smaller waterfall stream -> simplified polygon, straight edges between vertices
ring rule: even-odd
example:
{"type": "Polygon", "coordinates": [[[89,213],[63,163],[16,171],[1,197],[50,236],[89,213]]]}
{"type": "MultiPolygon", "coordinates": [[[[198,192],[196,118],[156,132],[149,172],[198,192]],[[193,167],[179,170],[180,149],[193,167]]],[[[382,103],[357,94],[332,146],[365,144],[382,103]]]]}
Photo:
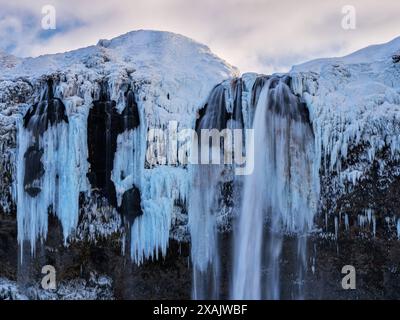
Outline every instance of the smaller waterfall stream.
{"type": "MultiPolygon", "coordinates": [[[[215,164],[207,164],[193,165],[191,168],[191,173],[193,184],[190,194],[191,201],[189,207],[189,224],[191,235],[191,246],[193,269],[193,291],[192,295],[194,299],[217,299],[219,296],[219,271],[218,238],[216,222],[217,195],[223,169],[223,165],[215,164]]],[[[228,117],[226,109],[225,89],[222,85],[218,85],[212,92],[204,109],[204,113],[197,123],[196,130],[201,138],[201,129],[216,129],[220,130],[225,129],[228,117]]]]}

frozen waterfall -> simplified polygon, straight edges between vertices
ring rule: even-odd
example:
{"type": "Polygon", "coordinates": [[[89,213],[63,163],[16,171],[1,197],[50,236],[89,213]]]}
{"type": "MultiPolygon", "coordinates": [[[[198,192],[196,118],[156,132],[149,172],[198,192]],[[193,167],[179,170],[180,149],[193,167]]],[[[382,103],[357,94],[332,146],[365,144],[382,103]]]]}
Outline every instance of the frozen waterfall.
{"type": "Polygon", "coordinates": [[[72,109],[73,103],[68,100],[63,101],[53,96],[53,82],[49,79],[47,84],[42,91],[39,101],[30,108],[24,117],[18,124],[17,177],[17,187],[18,237],[21,248],[25,240],[29,241],[32,253],[34,253],[37,239],[44,239],[47,234],[49,211],[55,214],[61,221],[65,241],[77,224],[79,212],[79,193],[87,188],[85,173],[88,169],[86,160],[87,150],[85,142],[86,132],[81,124],[86,122],[87,115],[79,112],[73,113],[72,109]]]}

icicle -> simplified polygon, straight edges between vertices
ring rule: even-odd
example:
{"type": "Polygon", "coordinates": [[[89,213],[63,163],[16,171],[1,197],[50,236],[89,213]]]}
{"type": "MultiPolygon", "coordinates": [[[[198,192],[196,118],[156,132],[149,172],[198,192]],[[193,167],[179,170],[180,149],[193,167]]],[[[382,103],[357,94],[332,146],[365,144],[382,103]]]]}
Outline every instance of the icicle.
{"type": "Polygon", "coordinates": [[[398,219],[397,222],[397,235],[399,241],[400,239],[400,219],[398,219]]]}
{"type": "Polygon", "coordinates": [[[347,212],[345,215],[345,230],[348,231],[349,229],[349,220],[347,212]]]}
{"type": "Polygon", "coordinates": [[[335,216],[334,220],[335,230],[335,238],[337,241],[338,237],[338,232],[339,226],[338,221],[338,217],[335,216]]]}
{"type": "Polygon", "coordinates": [[[143,173],[144,161],[141,141],[144,140],[143,136],[143,132],[140,127],[121,133],[123,134],[118,135],[117,142],[117,150],[114,159],[114,163],[111,178],[115,185],[117,200],[117,205],[121,207],[123,194],[133,186],[141,186],[143,173]]]}
{"type": "Polygon", "coordinates": [[[169,236],[169,232],[171,224],[171,220],[172,204],[170,199],[162,198],[156,201],[154,200],[143,200],[142,205],[144,210],[144,214],[136,219],[135,220],[131,228],[131,256],[134,262],[139,265],[143,263],[145,259],[158,259],[160,250],[163,257],[166,255],[168,246],[169,236]]]}
{"type": "Polygon", "coordinates": [[[374,238],[376,235],[376,218],[374,214],[372,217],[373,234],[374,238]]]}

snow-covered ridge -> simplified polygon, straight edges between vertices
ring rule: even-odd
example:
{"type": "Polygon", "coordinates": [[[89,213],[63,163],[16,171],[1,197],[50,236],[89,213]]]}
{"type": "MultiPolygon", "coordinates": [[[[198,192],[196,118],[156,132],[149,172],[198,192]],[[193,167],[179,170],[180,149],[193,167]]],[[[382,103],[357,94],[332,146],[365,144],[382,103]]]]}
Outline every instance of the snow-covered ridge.
{"type": "Polygon", "coordinates": [[[208,47],[184,36],[169,32],[145,30],[140,30],[127,33],[110,40],[102,39],[95,45],[63,53],[43,55],[38,57],[20,59],[0,51],[0,58],[20,61],[9,70],[0,70],[1,78],[26,75],[31,78],[68,69],[90,69],[103,63],[104,70],[109,70],[113,63],[119,63],[123,65],[130,65],[143,74],[150,70],[154,71],[162,66],[159,72],[164,75],[173,74],[184,74],[186,70],[190,73],[207,63],[208,69],[219,68],[223,65],[225,70],[229,72],[236,69],[212,53],[208,47]],[[144,66],[146,70],[139,68],[144,66]]]}
{"type": "Polygon", "coordinates": [[[297,65],[293,66],[292,72],[310,71],[319,73],[323,67],[327,65],[340,64],[358,64],[365,63],[370,64],[373,62],[378,62],[387,60],[391,60],[393,56],[400,53],[400,36],[388,42],[383,44],[373,45],[363,48],[343,57],[327,58],[322,58],[313,60],[297,65]]]}

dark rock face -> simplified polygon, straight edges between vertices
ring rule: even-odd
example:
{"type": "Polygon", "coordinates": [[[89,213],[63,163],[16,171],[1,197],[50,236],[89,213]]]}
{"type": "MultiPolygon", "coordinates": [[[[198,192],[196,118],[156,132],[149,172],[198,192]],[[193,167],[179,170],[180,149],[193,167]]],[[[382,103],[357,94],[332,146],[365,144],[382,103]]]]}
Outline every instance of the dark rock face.
{"type": "MultiPolygon", "coordinates": [[[[324,232],[311,238],[309,242],[309,255],[315,260],[315,273],[309,272],[307,280],[309,297],[316,299],[322,297],[329,299],[399,299],[400,277],[399,267],[400,263],[400,254],[397,236],[396,223],[400,214],[400,161],[391,159],[389,148],[385,148],[376,155],[376,160],[368,164],[368,169],[363,179],[355,185],[347,182],[343,193],[338,194],[335,184],[336,175],[322,170],[321,175],[321,197],[325,210],[316,217],[316,224],[324,232]],[[344,276],[341,272],[344,265],[351,265],[355,267],[356,273],[356,290],[342,290],[341,281],[344,276]],[[373,216],[369,222],[361,223],[360,218],[365,215],[365,210],[372,210],[373,216]],[[347,228],[344,222],[345,214],[348,222],[347,228]]],[[[364,163],[367,158],[365,153],[369,146],[365,145],[359,145],[350,149],[346,158],[342,160],[342,170],[354,165],[364,163]]]]}
{"type": "Polygon", "coordinates": [[[233,106],[232,119],[240,123],[240,124],[243,128],[243,123],[242,104],[242,100],[243,82],[241,78],[239,78],[234,80],[232,86],[233,84],[234,89],[233,90],[233,95],[234,99],[233,106]]]}
{"type": "MultiPolygon", "coordinates": [[[[49,235],[44,245],[40,247],[34,262],[30,260],[29,273],[29,283],[40,284],[42,276],[40,272],[42,266],[50,264],[56,267],[58,281],[78,278],[89,279],[92,271],[112,276],[114,296],[118,299],[191,299],[192,269],[189,263],[190,251],[188,243],[179,243],[171,240],[167,256],[159,261],[148,261],[140,266],[133,265],[129,258],[121,255],[121,242],[112,238],[101,240],[95,244],[84,242],[74,242],[67,248],[62,245],[62,229],[57,219],[49,215],[49,235]]],[[[307,245],[310,259],[305,277],[305,299],[398,299],[400,290],[399,274],[400,256],[400,249],[397,242],[383,239],[342,238],[338,242],[316,236],[310,238],[307,245]],[[353,265],[356,269],[356,290],[344,290],[340,284],[344,275],[340,272],[344,265],[353,265]]],[[[1,264],[0,275],[12,279],[16,279],[19,266],[15,217],[0,215],[0,252],[1,264]]],[[[284,242],[283,255],[281,261],[282,299],[290,299],[294,297],[293,286],[295,279],[297,246],[294,238],[287,237],[284,242]]],[[[232,233],[228,232],[220,235],[221,269],[221,298],[229,298],[231,270],[232,233]]]]}
{"type": "Polygon", "coordinates": [[[44,167],[41,159],[43,155],[43,149],[38,148],[37,144],[29,147],[24,155],[25,161],[24,189],[31,197],[35,197],[41,192],[40,179],[44,174],[44,167]]]}
{"type": "Polygon", "coordinates": [[[157,261],[148,261],[139,267],[126,260],[126,264],[121,263],[121,267],[116,270],[114,281],[115,285],[114,292],[115,296],[121,299],[153,300],[158,299],[168,300],[175,299],[190,299],[192,286],[192,267],[188,262],[190,259],[190,251],[188,243],[180,243],[170,240],[169,247],[166,257],[157,261]]]}
{"type": "Polygon", "coordinates": [[[140,124],[140,120],[139,115],[138,108],[133,91],[129,90],[126,95],[126,106],[123,111],[121,115],[122,116],[121,123],[121,128],[122,132],[126,130],[129,130],[137,128],[140,124]]]}
{"type": "Polygon", "coordinates": [[[400,263],[400,251],[397,241],[393,241],[381,238],[369,239],[358,237],[341,238],[337,242],[319,238],[309,240],[309,254],[314,260],[315,273],[309,269],[306,279],[307,291],[307,298],[312,299],[369,299],[373,300],[388,299],[399,299],[400,280],[400,275],[398,267],[400,263]],[[342,286],[342,280],[345,275],[341,273],[342,269],[345,265],[349,265],[354,266],[356,274],[356,289],[352,290],[344,290],[342,286]]]}
{"type": "MultiPolygon", "coordinates": [[[[377,154],[375,160],[369,164],[365,177],[354,186],[350,182],[346,182],[345,191],[338,194],[334,179],[335,175],[322,171],[321,190],[321,197],[323,201],[323,205],[327,210],[327,219],[323,214],[317,217],[316,223],[322,227],[327,231],[333,233],[335,229],[334,222],[335,217],[339,222],[343,220],[344,214],[347,214],[348,224],[348,231],[343,226],[343,221],[338,230],[338,238],[358,237],[373,238],[390,241],[392,239],[397,238],[397,232],[395,223],[400,216],[400,160],[391,160],[390,152],[389,148],[385,148],[377,154]],[[365,210],[372,210],[374,214],[375,235],[371,220],[366,226],[360,225],[359,216],[364,214],[365,210]],[[382,163],[386,163],[384,169],[382,169],[382,163]]],[[[346,159],[342,163],[342,171],[355,164],[364,162],[366,158],[365,152],[368,146],[359,145],[350,150],[346,159]]]]}
{"type": "Polygon", "coordinates": [[[125,220],[127,222],[131,225],[137,217],[143,214],[141,206],[141,197],[139,189],[134,186],[133,187],[125,192],[124,192],[121,205],[119,209],[125,220]]]}
{"type": "Polygon", "coordinates": [[[122,243],[118,237],[112,237],[105,239],[100,239],[95,243],[83,241],[73,242],[66,248],[63,244],[62,228],[56,216],[49,215],[49,236],[43,244],[38,243],[36,255],[32,259],[29,248],[24,253],[23,265],[19,260],[19,252],[17,244],[16,222],[14,217],[0,216],[0,239],[2,244],[0,248],[0,257],[1,261],[0,276],[14,280],[18,280],[18,284],[24,286],[40,286],[42,278],[41,268],[46,265],[53,265],[57,271],[56,278],[58,286],[61,282],[79,278],[89,281],[93,273],[106,274],[112,278],[112,291],[116,299],[190,299],[192,274],[189,258],[190,252],[188,243],[181,243],[171,240],[169,244],[169,249],[166,257],[157,261],[147,261],[141,266],[134,265],[127,254],[122,255],[122,243]]]}
{"type": "Polygon", "coordinates": [[[5,277],[11,279],[16,279],[17,273],[18,257],[17,232],[17,224],[15,215],[12,215],[0,213],[0,273],[0,277],[5,277]]]}
{"type": "Polygon", "coordinates": [[[111,174],[113,167],[114,156],[117,148],[117,137],[121,130],[120,115],[117,111],[115,101],[109,101],[103,91],[100,100],[94,102],[89,114],[88,119],[87,135],[88,139],[88,160],[90,164],[90,169],[88,177],[93,189],[98,189],[105,198],[107,198],[110,204],[116,207],[116,194],[115,187],[111,179],[111,174]]]}
{"type": "Polygon", "coordinates": [[[116,102],[109,99],[105,84],[103,84],[100,95],[100,99],[94,102],[88,118],[88,148],[90,168],[88,177],[93,189],[97,189],[109,202],[113,206],[117,209],[116,193],[114,184],[111,179],[111,174],[113,167],[115,154],[117,147],[117,136],[127,130],[133,129],[139,126],[140,122],[138,108],[135,99],[134,93],[130,90],[126,93],[126,106],[120,115],[116,108],[116,102]]]}

